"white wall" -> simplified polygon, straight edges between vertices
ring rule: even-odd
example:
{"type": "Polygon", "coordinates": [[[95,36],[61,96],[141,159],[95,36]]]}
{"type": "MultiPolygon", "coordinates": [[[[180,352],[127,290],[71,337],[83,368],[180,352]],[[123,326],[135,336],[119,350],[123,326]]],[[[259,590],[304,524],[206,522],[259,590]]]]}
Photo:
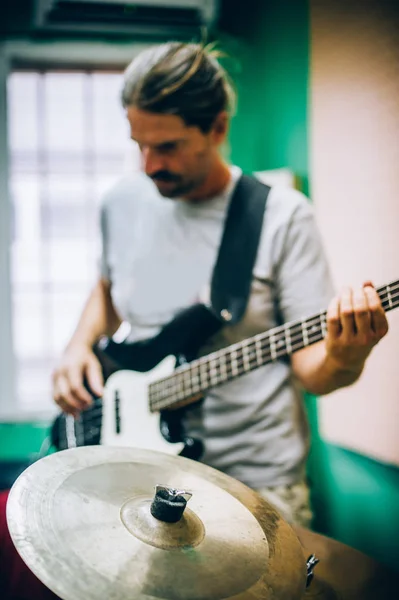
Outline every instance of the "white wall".
{"type": "MultiPolygon", "coordinates": [[[[312,195],[337,285],[359,284],[370,278],[379,286],[399,279],[399,40],[397,34],[398,22],[390,15],[388,2],[364,3],[359,0],[331,1],[312,0],[311,115],[312,195]]],[[[383,461],[399,464],[399,310],[389,314],[390,332],[372,354],[362,378],[356,385],[321,399],[319,403],[321,431],[326,440],[367,454],[383,461]]]]}

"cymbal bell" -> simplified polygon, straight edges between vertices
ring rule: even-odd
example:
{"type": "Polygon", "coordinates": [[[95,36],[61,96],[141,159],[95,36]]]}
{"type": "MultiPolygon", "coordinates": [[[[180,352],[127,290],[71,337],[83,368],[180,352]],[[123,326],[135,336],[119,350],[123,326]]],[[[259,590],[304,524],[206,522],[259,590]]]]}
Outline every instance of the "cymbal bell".
{"type": "Polygon", "coordinates": [[[7,507],[7,518],[11,536],[18,551],[28,566],[44,584],[64,600],[220,600],[286,600],[303,598],[306,586],[307,570],[301,544],[294,532],[265,500],[241,483],[207,466],[184,458],[130,448],[92,446],[66,450],[41,459],[28,468],[18,479],[11,490],[7,507]]]}

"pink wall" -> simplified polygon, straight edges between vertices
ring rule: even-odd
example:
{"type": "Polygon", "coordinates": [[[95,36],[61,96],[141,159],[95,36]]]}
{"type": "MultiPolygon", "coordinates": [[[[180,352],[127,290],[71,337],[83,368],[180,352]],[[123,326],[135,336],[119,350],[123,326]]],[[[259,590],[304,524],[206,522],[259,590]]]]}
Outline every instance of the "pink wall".
{"type": "MultiPolygon", "coordinates": [[[[366,279],[372,279],[377,286],[399,278],[399,19],[393,3],[362,0],[311,0],[311,156],[312,194],[336,285],[360,284],[366,279]]],[[[321,399],[319,403],[322,436],[327,440],[364,453],[381,460],[399,464],[399,309],[390,314],[390,332],[375,350],[360,381],[356,385],[321,399]]]]}

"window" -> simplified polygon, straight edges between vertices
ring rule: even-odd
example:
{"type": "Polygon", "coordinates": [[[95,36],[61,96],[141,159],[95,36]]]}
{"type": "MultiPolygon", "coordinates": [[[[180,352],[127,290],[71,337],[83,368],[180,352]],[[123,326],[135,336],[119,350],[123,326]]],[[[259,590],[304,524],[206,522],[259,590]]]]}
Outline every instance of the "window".
{"type": "Polygon", "coordinates": [[[44,410],[52,407],[50,375],[55,362],[73,331],[84,302],[96,278],[99,247],[98,208],[103,194],[128,167],[136,168],[138,163],[129,136],[127,123],[119,99],[122,80],[122,74],[93,71],[36,71],[11,73],[8,82],[8,117],[12,211],[11,284],[17,396],[18,406],[23,409],[44,410]]]}

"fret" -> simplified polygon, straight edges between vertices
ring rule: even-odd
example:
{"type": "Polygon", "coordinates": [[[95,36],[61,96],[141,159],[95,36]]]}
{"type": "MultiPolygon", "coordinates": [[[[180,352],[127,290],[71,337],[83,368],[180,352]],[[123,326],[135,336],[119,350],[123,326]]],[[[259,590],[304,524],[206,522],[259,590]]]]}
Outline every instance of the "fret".
{"type": "Polygon", "coordinates": [[[258,337],[255,342],[256,354],[256,360],[257,366],[262,366],[263,364],[262,341],[261,343],[261,341],[258,337]]]}
{"type": "Polygon", "coordinates": [[[284,352],[286,347],[284,333],[281,333],[279,338],[277,339],[276,344],[277,349],[280,354],[277,355],[279,356],[283,355],[281,353],[282,349],[284,352]]]}
{"type": "Polygon", "coordinates": [[[177,377],[173,377],[167,379],[163,381],[163,385],[159,388],[158,393],[158,400],[161,401],[170,396],[174,394],[176,390],[176,383],[177,377]]]}
{"type": "Polygon", "coordinates": [[[301,320],[301,325],[303,341],[304,346],[308,346],[309,342],[308,331],[307,332],[306,321],[301,320]]]}
{"type": "Polygon", "coordinates": [[[381,303],[385,311],[389,311],[391,307],[390,308],[389,297],[391,296],[390,292],[391,292],[390,286],[389,286],[385,286],[383,290],[379,290],[381,303]],[[383,298],[382,297],[382,296],[387,296],[383,298]],[[389,287],[389,291],[388,292],[388,287],[389,287]]]}
{"type": "Polygon", "coordinates": [[[164,397],[161,400],[161,402],[170,398],[177,400],[179,399],[179,374],[176,375],[176,376],[171,379],[171,383],[175,384],[170,386],[165,389],[164,397]]]}
{"type": "Polygon", "coordinates": [[[223,381],[227,381],[229,376],[228,373],[227,368],[226,353],[222,352],[219,359],[220,365],[219,363],[220,371],[220,376],[221,382],[223,381]]]}
{"type": "Polygon", "coordinates": [[[327,317],[326,313],[323,313],[320,318],[321,322],[321,329],[322,337],[325,338],[327,334],[327,317]]]}
{"type": "Polygon", "coordinates": [[[216,358],[213,358],[210,362],[209,360],[210,368],[209,373],[210,383],[214,385],[218,383],[218,376],[217,367],[218,363],[216,358]]]}
{"type": "Polygon", "coordinates": [[[208,362],[204,361],[200,363],[199,367],[199,371],[201,386],[203,389],[207,387],[208,383],[207,363],[208,362]]]}
{"type": "Polygon", "coordinates": [[[286,340],[287,353],[289,354],[293,353],[292,352],[291,335],[290,328],[289,324],[285,324],[284,327],[285,336],[286,340]]]}
{"type": "Polygon", "coordinates": [[[184,380],[182,377],[182,373],[178,373],[175,377],[174,379],[175,381],[175,385],[171,387],[169,391],[171,395],[175,395],[177,399],[180,399],[185,397],[184,384],[184,380]]]}
{"type": "Polygon", "coordinates": [[[249,369],[247,370],[251,370],[255,367],[253,367],[254,361],[256,361],[256,349],[254,341],[250,340],[246,340],[246,352],[248,356],[248,361],[249,369]]]}
{"type": "Polygon", "coordinates": [[[385,310],[388,311],[399,306],[399,279],[398,281],[394,281],[387,285],[376,290],[379,295],[382,305],[385,310]]]}
{"type": "Polygon", "coordinates": [[[231,364],[232,370],[232,374],[233,376],[237,376],[239,374],[237,358],[237,352],[235,348],[231,350],[230,351],[231,364]]]}
{"type": "Polygon", "coordinates": [[[149,385],[149,398],[150,410],[158,410],[165,406],[174,402],[178,397],[175,391],[176,389],[176,383],[178,380],[178,375],[174,375],[174,376],[159,380],[158,382],[154,382],[149,385]]]}
{"type": "MultiPolygon", "coordinates": [[[[318,334],[319,332],[319,328],[317,324],[312,324],[312,325],[309,330],[309,333],[312,337],[311,344],[314,340],[314,336],[318,334]]],[[[314,320],[313,318],[312,320],[314,320]]]]}
{"type": "Polygon", "coordinates": [[[276,360],[277,356],[277,346],[275,336],[275,334],[271,332],[269,335],[270,343],[271,356],[272,360],[276,360]]]}
{"type": "Polygon", "coordinates": [[[159,390],[160,386],[159,384],[154,382],[155,383],[150,384],[149,386],[149,390],[150,402],[153,403],[158,401],[159,395],[159,390]]]}
{"type": "Polygon", "coordinates": [[[186,370],[182,372],[183,386],[183,388],[185,396],[190,396],[193,392],[191,375],[189,370],[186,370]]]}
{"type": "Polygon", "coordinates": [[[161,403],[165,401],[169,398],[175,395],[176,395],[175,388],[171,386],[166,386],[160,395],[158,399],[158,402],[162,402],[161,403]]]}
{"type": "Polygon", "coordinates": [[[200,380],[199,367],[197,366],[192,366],[194,367],[190,367],[190,371],[192,371],[191,378],[192,389],[194,393],[201,391],[201,385],[200,380]]]}
{"type": "Polygon", "coordinates": [[[244,371],[249,371],[251,370],[250,359],[249,354],[248,341],[243,345],[242,351],[243,357],[243,363],[244,371]]]}
{"type": "Polygon", "coordinates": [[[162,381],[162,385],[158,384],[155,390],[155,396],[157,400],[161,400],[166,395],[168,388],[169,386],[170,388],[170,384],[168,381],[164,381],[163,383],[162,381]]]}
{"type": "Polygon", "coordinates": [[[386,288],[388,299],[388,303],[389,309],[391,309],[393,308],[393,304],[392,299],[390,285],[387,285],[386,288]]]}

